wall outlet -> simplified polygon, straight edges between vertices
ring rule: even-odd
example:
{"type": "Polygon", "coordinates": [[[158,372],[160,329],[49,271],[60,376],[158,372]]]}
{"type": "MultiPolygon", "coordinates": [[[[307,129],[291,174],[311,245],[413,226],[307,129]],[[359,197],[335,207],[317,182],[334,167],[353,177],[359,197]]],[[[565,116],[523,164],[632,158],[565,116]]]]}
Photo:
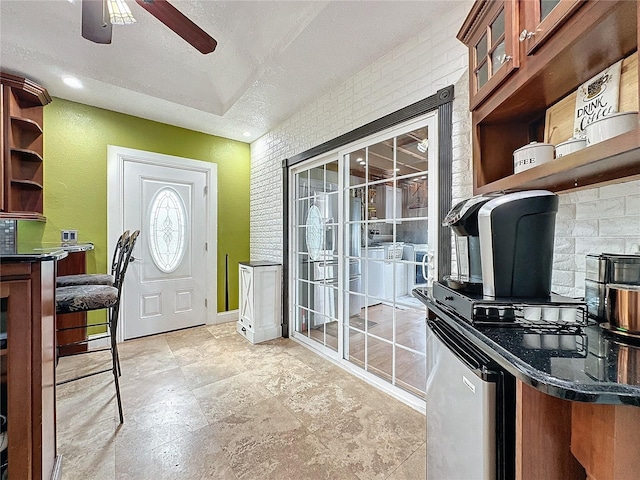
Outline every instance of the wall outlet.
{"type": "Polygon", "coordinates": [[[61,239],[62,243],[71,244],[75,244],[77,243],[78,235],[78,231],[76,230],[61,230],[61,239]]]}

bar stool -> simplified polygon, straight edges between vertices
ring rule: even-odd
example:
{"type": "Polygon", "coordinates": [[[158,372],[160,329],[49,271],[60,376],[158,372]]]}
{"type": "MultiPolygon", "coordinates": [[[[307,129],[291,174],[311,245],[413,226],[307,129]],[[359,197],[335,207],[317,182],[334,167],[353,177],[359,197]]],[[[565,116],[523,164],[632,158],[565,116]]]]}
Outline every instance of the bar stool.
{"type": "Polygon", "coordinates": [[[127,229],[118,239],[114,252],[111,265],[111,274],[77,274],[60,276],[56,277],[56,286],[61,287],[79,285],[105,285],[114,286],[115,274],[118,268],[118,263],[121,259],[121,251],[123,246],[127,241],[130,235],[127,229]]]}
{"type": "MultiPolygon", "coordinates": [[[[95,353],[108,350],[111,354],[111,367],[82,375],[56,383],[56,385],[60,385],[110,371],[113,373],[120,420],[120,424],[124,422],[118,377],[121,375],[116,335],[117,329],[121,296],[124,279],[134,246],[139,234],[138,229],[126,238],[121,247],[118,258],[115,262],[117,266],[114,272],[114,285],[88,284],[56,287],[56,313],[60,314],[103,309],[108,309],[108,318],[106,322],[90,326],[102,325],[107,327],[107,332],[103,335],[62,345],[57,345],[58,358],[63,357],[95,353]],[[64,347],[79,345],[106,338],[110,339],[110,346],[91,350],[61,354],[60,350],[64,347]]],[[[61,330],[85,328],[89,327],[85,325],[65,328],[61,330]]]]}

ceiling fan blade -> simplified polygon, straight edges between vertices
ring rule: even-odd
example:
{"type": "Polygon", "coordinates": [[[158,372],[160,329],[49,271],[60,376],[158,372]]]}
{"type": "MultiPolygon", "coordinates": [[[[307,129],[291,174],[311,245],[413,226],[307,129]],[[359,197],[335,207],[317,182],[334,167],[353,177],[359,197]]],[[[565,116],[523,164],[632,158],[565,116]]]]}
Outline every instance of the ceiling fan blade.
{"type": "Polygon", "coordinates": [[[110,44],[112,36],[112,25],[109,19],[108,12],[105,12],[106,6],[104,0],[82,0],[82,37],[96,43],[103,44],[110,44]]]}
{"type": "Polygon", "coordinates": [[[169,28],[203,54],[214,52],[218,42],[173,6],[165,0],[136,0],[136,2],[169,28]]]}

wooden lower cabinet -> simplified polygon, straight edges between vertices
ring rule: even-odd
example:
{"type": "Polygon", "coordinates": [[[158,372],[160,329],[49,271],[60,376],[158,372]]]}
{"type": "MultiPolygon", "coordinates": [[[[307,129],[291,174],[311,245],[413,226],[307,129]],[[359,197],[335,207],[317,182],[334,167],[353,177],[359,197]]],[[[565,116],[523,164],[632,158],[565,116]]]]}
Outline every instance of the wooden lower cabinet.
{"type": "Polygon", "coordinates": [[[516,479],[521,480],[584,480],[586,476],[584,469],[572,454],[570,449],[572,428],[571,429],[572,402],[547,395],[517,380],[516,387],[516,479]]]}
{"type": "Polygon", "coordinates": [[[516,480],[549,480],[553,479],[572,480],[628,480],[640,478],[640,408],[632,406],[599,404],[567,401],[543,393],[519,381],[516,388],[516,480]]]}
{"type": "MultiPolygon", "coordinates": [[[[56,316],[56,326],[58,330],[57,337],[57,344],[62,345],[82,341],[87,339],[87,329],[78,329],[62,330],[66,328],[87,326],[87,312],[75,312],[56,316]]],[[[57,275],[60,276],[86,273],[86,251],[80,251],[78,252],[70,252],[67,257],[59,261],[57,267],[57,275]]],[[[85,344],[68,347],[64,347],[59,350],[61,355],[86,351],[89,347],[85,344]]]]}
{"type": "Polygon", "coordinates": [[[0,295],[3,313],[6,322],[7,344],[1,350],[3,396],[6,395],[6,409],[8,440],[8,477],[12,480],[35,480],[57,478],[60,473],[60,464],[56,449],[55,406],[55,301],[54,296],[55,260],[17,263],[2,263],[0,274],[0,295]]]}
{"type": "Polygon", "coordinates": [[[640,478],[640,408],[632,406],[616,405],[606,405],[582,403],[573,403],[572,408],[572,439],[571,450],[575,456],[585,468],[588,480],[620,480],[640,478]]]}

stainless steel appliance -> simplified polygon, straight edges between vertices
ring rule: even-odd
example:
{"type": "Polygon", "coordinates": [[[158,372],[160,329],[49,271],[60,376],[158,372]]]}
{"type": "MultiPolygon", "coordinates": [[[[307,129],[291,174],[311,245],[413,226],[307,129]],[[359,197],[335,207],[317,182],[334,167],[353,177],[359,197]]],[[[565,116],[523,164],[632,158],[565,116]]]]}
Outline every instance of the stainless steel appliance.
{"type": "Polygon", "coordinates": [[[586,255],[585,298],[587,304],[589,315],[599,322],[606,322],[605,299],[607,285],[611,284],[632,285],[640,285],[640,254],[631,255],[611,254],[604,253],[586,255]]]}
{"type": "Polygon", "coordinates": [[[448,284],[454,288],[470,290],[478,290],[482,288],[482,272],[480,250],[480,242],[478,226],[478,212],[481,206],[497,195],[479,195],[462,201],[454,205],[442,222],[442,226],[449,226],[455,235],[456,267],[458,271],[447,278],[448,284]]]}
{"type": "MultiPolygon", "coordinates": [[[[571,333],[586,321],[585,303],[550,294],[555,224],[558,201],[556,194],[545,191],[529,191],[475,197],[455,205],[442,223],[451,227],[456,236],[458,274],[446,279],[447,285],[435,282],[431,293],[438,312],[436,318],[427,320],[427,478],[440,480],[467,479],[514,479],[515,445],[515,407],[514,378],[504,371],[447,322],[460,320],[475,324],[497,324],[503,326],[530,327],[533,332],[563,329],[571,333]]],[[[542,335],[526,340],[543,341],[542,335]]]]}
{"type": "Polygon", "coordinates": [[[577,342],[587,343],[579,333],[580,327],[586,323],[586,305],[581,301],[552,294],[546,298],[515,299],[511,298],[489,299],[480,293],[472,294],[453,289],[436,281],[431,295],[438,312],[435,319],[427,319],[427,386],[426,391],[427,445],[427,478],[440,480],[475,479],[488,479],[509,480],[514,478],[515,446],[515,405],[514,378],[503,370],[467,339],[451,327],[445,317],[474,324],[480,329],[484,325],[499,325],[506,328],[520,328],[523,345],[530,349],[532,355],[541,350],[554,350],[557,356],[563,356],[563,349],[570,356],[576,349],[577,342]]]}
{"type": "Polygon", "coordinates": [[[427,478],[442,480],[474,479],[483,480],[503,480],[515,478],[515,378],[500,368],[443,320],[428,320],[427,333],[427,384],[426,391],[427,445],[427,478]]]}

